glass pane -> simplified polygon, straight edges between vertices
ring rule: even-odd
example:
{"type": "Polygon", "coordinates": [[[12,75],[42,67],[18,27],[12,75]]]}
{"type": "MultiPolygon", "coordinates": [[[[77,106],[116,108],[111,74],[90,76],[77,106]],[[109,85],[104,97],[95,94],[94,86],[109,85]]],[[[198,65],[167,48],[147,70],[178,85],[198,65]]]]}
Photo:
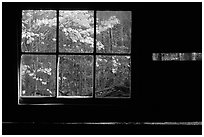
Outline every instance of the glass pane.
{"type": "Polygon", "coordinates": [[[96,36],[97,42],[96,40],[97,52],[100,53],[130,53],[131,51],[131,26],[132,22],[131,15],[131,11],[97,11],[97,19],[96,30],[97,34],[96,36]]]}
{"type": "Polygon", "coordinates": [[[131,71],[131,61],[130,56],[97,56],[96,61],[96,91],[95,96],[98,97],[130,97],[131,71]]]}
{"type": "Polygon", "coordinates": [[[23,52],[55,52],[56,50],[56,11],[50,10],[23,10],[22,13],[22,37],[21,48],[23,52]]]}
{"type": "Polygon", "coordinates": [[[152,60],[155,61],[197,61],[202,60],[202,53],[198,53],[192,52],[194,53],[153,53],[152,56],[152,60]]]}
{"type": "Polygon", "coordinates": [[[59,82],[58,80],[59,86],[59,91],[58,96],[75,97],[85,97],[92,96],[93,86],[93,57],[88,55],[83,55],[85,56],[79,55],[61,55],[59,59],[59,78],[58,76],[59,82]]]}
{"type": "Polygon", "coordinates": [[[192,53],[193,55],[192,56],[192,60],[197,60],[201,61],[202,59],[202,53],[192,53]]]}
{"type": "Polygon", "coordinates": [[[53,55],[23,55],[21,59],[21,90],[20,95],[23,96],[55,96],[55,90],[56,90],[55,86],[56,74],[55,76],[56,70],[56,57],[53,55]]]}
{"type": "Polygon", "coordinates": [[[94,42],[94,11],[89,11],[81,10],[77,11],[73,10],[70,11],[68,10],[64,11],[59,11],[59,51],[62,52],[66,52],[85,53],[89,53],[93,52],[94,42]]]}

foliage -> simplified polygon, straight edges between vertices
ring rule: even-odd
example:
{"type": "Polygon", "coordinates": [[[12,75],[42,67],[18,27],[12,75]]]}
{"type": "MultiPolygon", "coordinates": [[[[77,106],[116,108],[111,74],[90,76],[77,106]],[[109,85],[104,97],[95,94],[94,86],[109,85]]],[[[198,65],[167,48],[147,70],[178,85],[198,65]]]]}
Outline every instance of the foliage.
{"type": "Polygon", "coordinates": [[[92,56],[82,56],[76,55],[78,56],[73,56],[69,55],[71,56],[60,56],[59,67],[59,96],[83,96],[92,95],[92,86],[93,88],[92,82],[93,78],[92,69],[93,61],[92,56]]]}
{"type": "Polygon", "coordinates": [[[78,52],[82,53],[89,52],[87,53],[93,52],[94,42],[94,24],[93,11],[60,11],[59,14],[59,24],[60,22],[59,29],[59,50],[62,52],[78,52]]]}
{"type": "MultiPolygon", "coordinates": [[[[130,95],[130,56],[96,56],[96,64],[93,64],[93,56],[85,55],[67,55],[59,56],[57,63],[56,60],[56,56],[52,55],[26,55],[22,57],[21,62],[22,96],[56,96],[56,77],[58,74],[58,86],[59,96],[92,96],[93,90],[93,65],[96,65],[95,80],[96,78],[96,97],[115,96],[123,96],[118,94],[120,89],[124,89],[124,96],[131,96],[130,95]],[[56,62],[58,67],[58,73],[56,76],[56,62]],[[103,90],[103,95],[97,95],[103,90]],[[118,92],[118,93],[112,94],[108,92],[118,92]]],[[[22,39],[21,46],[22,52],[41,52],[46,53],[51,52],[55,55],[56,51],[57,38],[59,43],[59,52],[72,53],[93,53],[94,49],[94,11],[76,10],[59,10],[59,28],[57,28],[57,19],[56,17],[57,11],[51,10],[22,10],[22,39]],[[56,35],[57,30],[59,34],[58,39],[56,35]]],[[[131,12],[127,11],[97,11],[96,18],[96,52],[101,53],[130,53],[131,49],[131,12]]]]}
{"type": "Polygon", "coordinates": [[[97,52],[104,53],[130,53],[131,45],[131,13],[128,11],[98,11],[97,14],[98,20],[96,25],[97,27],[97,35],[96,37],[99,42],[98,44],[97,42],[97,52]]]}
{"type": "Polygon", "coordinates": [[[56,90],[55,86],[55,82],[56,62],[55,56],[47,55],[24,55],[22,56],[21,69],[22,89],[22,91],[21,95],[24,96],[55,96],[55,90],[56,90]]]}
{"type": "MultiPolygon", "coordinates": [[[[101,92],[104,90],[114,90],[110,88],[116,88],[113,86],[121,86],[125,87],[130,88],[130,80],[131,82],[130,76],[131,78],[130,67],[130,56],[97,56],[96,65],[96,92],[101,92]]],[[[102,96],[104,96],[97,93],[98,97],[102,96]]],[[[130,89],[129,90],[128,92],[130,96],[130,89]]]]}
{"type": "Polygon", "coordinates": [[[52,52],[56,51],[56,11],[48,10],[24,10],[22,13],[22,44],[21,42],[22,51],[27,52],[52,52]]]}

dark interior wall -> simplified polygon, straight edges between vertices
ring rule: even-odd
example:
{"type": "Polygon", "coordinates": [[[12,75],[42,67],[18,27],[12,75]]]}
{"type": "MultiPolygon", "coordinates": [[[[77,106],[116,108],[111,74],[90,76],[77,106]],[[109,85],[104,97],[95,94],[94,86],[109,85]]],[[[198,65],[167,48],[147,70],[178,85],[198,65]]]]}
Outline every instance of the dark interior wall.
{"type": "Polygon", "coordinates": [[[202,73],[202,62],[152,62],[152,53],[167,52],[202,52],[202,3],[123,3],[122,6],[118,3],[93,3],[86,3],[14,3],[3,3],[2,9],[3,13],[2,20],[2,57],[2,101],[3,105],[2,118],[2,122],[93,122],[110,122],[114,121],[123,122],[132,122],[159,121],[163,122],[168,121],[202,121],[202,87],[201,83],[202,73]],[[122,99],[110,100],[102,99],[85,101],[79,100],[70,101],[70,105],[18,105],[18,80],[19,58],[18,53],[20,45],[21,9],[56,9],[58,8],[63,9],[74,9],[119,10],[128,10],[132,11],[132,59],[131,57],[132,65],[132,85],[131,89],[132,95],[131,99],[122,99]]]}

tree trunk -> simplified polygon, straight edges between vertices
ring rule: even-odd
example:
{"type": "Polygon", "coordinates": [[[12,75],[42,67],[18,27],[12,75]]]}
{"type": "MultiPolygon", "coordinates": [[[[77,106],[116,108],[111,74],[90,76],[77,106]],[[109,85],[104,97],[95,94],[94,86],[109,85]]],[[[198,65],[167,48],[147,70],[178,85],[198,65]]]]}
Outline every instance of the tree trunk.
{"type": "Polygon", "coordinates": [[[100,71],[99,69],[98,76],[98,91],[100,88],[100,71]]]}
{"type": "Polygon", "coordinates": [[[79,91],[81,96],[83,93],[83,87],[82,89],[83,85],[82,86],[83,82],[82,84],[83,81],[83,72],[80,65],[79,66],[79,91]]]}
{"type": "Polygon", "coordinates": [[[109,31],[106,31],[105,40],[105,46],[104,44],[105,48],[105,53],[109,52],[110,48],[110,44],[109,41],[110,43],[109,36],[109,31]]]}
{"type": "Polygon", "coordinates": [[[112,32],[110,27],[109,29],[110,41],[110,53],[112,53],[112,32]]]}
{"type": "Polygon", "coordinates": [[[104,35],[103,37],[103,31],[101,34],[101,42],[104,46],[104,50],[105,49],[104,38],[103,40],[104,35]]]}
{"type": "MultiPolygon", "coordinates": [[[[63,77],[63,68],[65,67],[62,67],[61,74],[61,90],[63,90],[63,82],[64,84],[63,77]]],[[[65,92],[60,91],[63,93],[65,92]]],[[[69,89],[69,84],[68,87],[69,89]]],[[[63,64],[62,63],[62,65],[63,65],[63,64]]]]}
{"type": "Polygon", "coordinates": [[[85,93],[87,93],[87,86],[86,81],[87,83],[86,78],[86,68],[85,66],[84,73],[84,83],[85,93]]]}
{"type": "MultiPolygon", "coordinates": [[[[38,64],[38,55],[36,60],[35,67],[35,74],[37,72],[38,64]]],[[[36,97],[36,92],[38,88],[37,82],[38,83],[36,79],[36,81],[35,94],[36,97]]],[[[36,78],[37,78],[37,77],[36,76],[36,78]]]]}
{"type": "Polygon", "coordinates": [[[102,73],[101,82],[101,88],[104,89],[104,69],[102,69],[102,73]]]}
{"type": "MultiPolygon", "coordinates": [[[[81,73],[83,72],[79,71],[79,94],[81,97],[82,93],[83,95],[82,88],[81,84],[82,85],[81,81],[82,83],[82,74],[81,73]]],[[[79,68],[79,70],[80,70],[80,69],[79,68]]]]}
{"type": "Polygon", "coordinates": [[[121,31],[120,29],[121,33],[120,32],[121,36],[121,43],[122,45],[120,46],[124,46],[124,42],[122,41],[124,41],[123,36],[123,26],[121,24],[121,31]]]}

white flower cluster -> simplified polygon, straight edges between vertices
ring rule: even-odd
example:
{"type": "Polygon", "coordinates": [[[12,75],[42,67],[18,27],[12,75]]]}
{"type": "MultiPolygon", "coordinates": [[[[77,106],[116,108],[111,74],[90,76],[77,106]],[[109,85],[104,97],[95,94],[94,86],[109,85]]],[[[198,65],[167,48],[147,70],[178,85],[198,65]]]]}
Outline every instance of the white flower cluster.
{"type": "Polygon", "coordinates": [[[30,68],[30,66],[28,65],[22,65],[21,68],[22,75],[24,75],[27,70],[27,73],[30,73],[30,71],[26,69],[30,68]]]}
{"type": "Polygon", "coordinates": [[[29,73],[29,76],[35,76],[35,74],[33,73],[29,73]]]}
{"type": "Polygon", "coordinates": [[[80,42],[90,44],[90,47],[94,47],[94,39],[90,37],[86,37],[86,38],[80,40],[80,42]]]}
{"type": "Polygon", "coordinates": [[[34,79],[41,82],[44,86],[45,85],[48,83],[45,81],[43,81],[43,79],[38,77],[37,78],[35,74],[33,77],[33,79],[34,79]]]}
{"type": "Polygon", "coordinates": [[[76,30],[71,28],[66,29],[68,28],[64,28],[62,31],[64,32],[66,36],[68,36],[73,40],[71,41],[76,42],[81,39],[82,39],[82,38],[81,34],[76,30]]]}
{"type": "Polygon", "coordinates": [[[91,37],[89,37],[93,30],[92,29],[82,30],[84,31],[79,31],[75,29],[70,28],[66,29],[68,28],[64,28],[62,31],[64,32],[66,36],[69,36],[72,40],[72,41],[76,43],[78,41],[82,42],[83,43],[90,44],[91,47],[94,47],[94,39],[91,37]]]}
{"type": "Polygon", "coordinates": [[[111,61],[113,62],[113,66],[115,67],[119,64],[116,62],[116,60],[111,61]]]}
{"type": "Polygon", "coordinates": [[[27,92],[24,90],[22,90],[22,94],[25,94],[27,92]]]}
{"type": "Polygon", "coordinates": [[[130,59],[130,56],[124,56],[128,59],[130,59]]]}
{"type": "Polygon", "coordinates": [[[112,68],[112,72],[115,73],[117,72],[117,68],[112,68]]]}
{"type": "Polygon", "coordinates": [[[68,78],[64,77],[62,79],[66,80],[68,78]]]}
{"type": "MultiPolygon", "coordinates": [[[[85,28],[90,28],[90,26],[91,28],[90,23],[93,23],[94,19],[93,21],[93,16],[91,19],[90,16],[92,15],[88,14],[88,11],[61,11],[60,14],[62,16],[68,20],[71,21],[77,25],[87,27],[85,28]]],[[[65,20],[61,19],[63,22],[67,22],[65,20]]]]}
{"type": "Polygon", "coordinates": [[[50,19],[45,19],[47,18],[41,20],[37,19],[36,21],[36,25],[40,26],[43,25],[49,25],[49,27],[56,26],[56,18],[50,19]]]}
{"type": "Polygon", "coordinates": [[[98,49],[99,50],[104,49],[104,45],[99,41],[98,40],[96,44],[98,49]]]}
{"type": "MultiPolygon", "coordinates": [[[[41,83],[44,85],[48,84],[47,83],[46,81],[43,81],[43,79],[39,77],[36,77],[36,76],[35,72],[32,73],[27,69],[31,67],[28,65],[22,65],[21,68],[21,73],[22,77],[25,73],[28,73],[29,76],[33,77],[33,79],[43,82],[41,83]]],[[[36,72],[41,72],[45,73],[49,75],[51,75],[51,73],[52,69],[50,68],[46,68],[42,69],[44,68],[40,68],[36,70],[38,71],[36,72]]]]}
{"type": "Polygon", "coordinates": [[[98,61],[99,62],[103,61],[103,59],[99,58],[97,58],[96,61],[96,66],[99,67],[98,61]]]}
{"type": "Polygon", "coordinates": [[[39,34],[35,34],[32,32],[28,32],[22,31],[22,38],[27,38],[28,40],[27,39],[26,44],[29,44],[36,39],[34,39],[35,36],[39,36],[39,34]]]}
{"type": "MultiPolygon", "coordinates": [[[[44,85],[48,84],[47,83],[45,80],[44,82],[42,78],[36,77],[36,75],[32,75],[33,77],[33,79],[37,80],[35,81],[39,81],[44,85]]],[[[31,75],[30,74],[30,76],[31,76],[31,75]]]]}
{"type": "Polygon", "coordinates": [[[97,35],[98,34],[102,32],[107,30],[107,29],[115,27],[114,26],[114,25],[120,24],[120,20],[115,16],[112,16],[107,20],[99,22],[101,23],[101,26],[98,26],[96,30],[97,35]]]}
{"type": "Polygon", "coordinates": [[[24,38],[30,38],[35,36],[39,36],[39,34],[35,34],[32,32],[27,32],[23,31],[22,34],[22,38],[26,37],[24,38]]]}
{"type": "Polygon", "coordinates": [[[90,32],[93,32],[89,29],[84,30],[80,29],[79,32],[81,35],[86,36],[84,37],[90,36],[90,32]]]}
{"type": "Polygon", "coordinates": [[[47,91],[51,94],[52,94],[51,90],[47,89],[47,91]]]}
{"type": "Polygon", "coordinates": [[[39,72],[48,73],[46,74],[51,75],[51,70],[53,69],[49,68],[46,68],[42,69],[44,68],[40,68],[36,71],[39,72]]]}

